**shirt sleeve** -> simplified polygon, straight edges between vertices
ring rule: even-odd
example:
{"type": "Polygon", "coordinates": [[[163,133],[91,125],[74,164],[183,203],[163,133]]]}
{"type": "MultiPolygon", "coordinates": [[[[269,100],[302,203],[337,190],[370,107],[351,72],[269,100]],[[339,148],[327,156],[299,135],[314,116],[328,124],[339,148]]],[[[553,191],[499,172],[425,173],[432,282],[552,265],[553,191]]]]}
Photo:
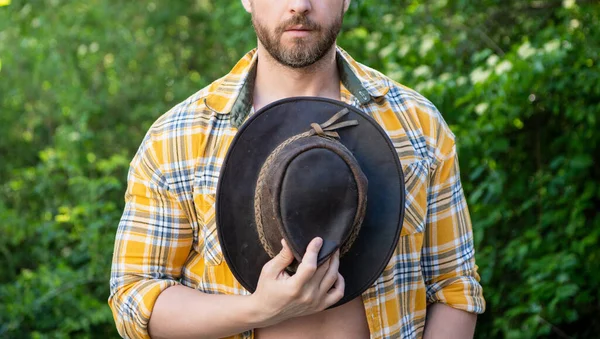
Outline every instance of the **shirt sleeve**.
{"type": "Polygon", "coordinates": [[[458,159],[454,137],[446,125],[442,124],[437,139],[435,159],[430,174],[430,183],[428,191],[428,210],[421,261],[426,287],[428,304],[438,302],[446,304],[454,308],[473,313],[483,313],[485,309],[485,302],[475,259],[472,226],[468,209],[461,183],[458,159]]]}
{"type": "Polygon", "coordinates": [[[130,164],[127,181],[127,189],[125,195],[125,208],[117,228],[111,270],[109,303],[119,334],[124,338],[150,338],[147,327],[155,303],[160,293],[170,286],[179,284],[182,266],[189,254],[193,238],[192,228],[165,176],[158,155],[163,156],[163,145],[157,145],[147,136],[130,164]]]}

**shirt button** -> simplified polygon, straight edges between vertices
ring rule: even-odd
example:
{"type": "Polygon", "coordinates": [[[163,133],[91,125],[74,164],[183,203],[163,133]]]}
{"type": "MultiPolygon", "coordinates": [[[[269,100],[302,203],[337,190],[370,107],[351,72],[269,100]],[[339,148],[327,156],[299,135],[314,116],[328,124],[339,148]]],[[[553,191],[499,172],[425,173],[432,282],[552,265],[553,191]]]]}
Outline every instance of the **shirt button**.
{"type": "Polygon", "coordinates": [[[369,97],[367,91],[365,90],[360,90],[359,92],[359,96],[360,96],[362,101],[368,101],[369,97]]]}

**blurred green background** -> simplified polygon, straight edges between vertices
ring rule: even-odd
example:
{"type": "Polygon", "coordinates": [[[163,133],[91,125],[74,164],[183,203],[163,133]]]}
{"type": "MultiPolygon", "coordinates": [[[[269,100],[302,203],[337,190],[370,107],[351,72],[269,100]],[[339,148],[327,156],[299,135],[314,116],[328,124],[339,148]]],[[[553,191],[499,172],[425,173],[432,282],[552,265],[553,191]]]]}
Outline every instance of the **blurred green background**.
{"type": "MultiPolygon", "coordinates": [[[[476,253],[488,311],[479,317],[476,338],[597,338],[600,331],[600,215],[599,121],[600,117],[600,4],[596,1],[431,0],[353,0],[338,43],[360,61],[417,90],[435,103],[457,136],[463,184],[469,202],[475,234],[476,253]]],[[[243,11],[239,0],[121,1],[98,0],[78,1],[15,1],[0,9],[0,338],[117,338],[107,302],[109,273],[115,231],[122,211],[128,165],[150,124],[168,109],[228,71],[256,43],[248,14],[243,11]]]]}

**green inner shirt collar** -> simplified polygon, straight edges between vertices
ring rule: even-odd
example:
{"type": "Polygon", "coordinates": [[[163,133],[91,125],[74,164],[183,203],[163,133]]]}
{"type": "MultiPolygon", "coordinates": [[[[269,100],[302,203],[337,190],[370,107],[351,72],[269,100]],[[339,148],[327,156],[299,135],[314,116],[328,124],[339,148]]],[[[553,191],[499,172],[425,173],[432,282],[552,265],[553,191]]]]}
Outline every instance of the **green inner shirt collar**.
{"type": "MultiPolygon", "coordinates": [[[[232,107],[230,119],[233,126],[239,128],[251,112],[253,101],[253,92],[256,75],[257,64],[256,60],[251,66],[247,76],[232,107]]],[[[372,100],[372,96],[352,69],[347,60],[341,54],[339,50],[336,51],[336,61],[342,84],[348,89],[353,96],[357,98],[361,105],[367,104],[372,100]]]]}

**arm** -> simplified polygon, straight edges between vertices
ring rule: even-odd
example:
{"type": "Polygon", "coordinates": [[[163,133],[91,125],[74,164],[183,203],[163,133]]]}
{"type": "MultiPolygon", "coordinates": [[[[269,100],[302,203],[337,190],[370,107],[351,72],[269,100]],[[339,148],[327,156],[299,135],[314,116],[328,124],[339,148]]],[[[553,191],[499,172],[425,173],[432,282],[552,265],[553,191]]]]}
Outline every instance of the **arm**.
{"type": "Polygon", "coordinates": [[[427,309],[426,326],[423,339],[438,339],[469,338],[473,338],[477,318],[476,314],[470,313],[456,309],[441,303],[435,303],[428,306],[427,309]],[[457,324],[454,326],[447,326],[450,324],[457,324]]]}
{"type": "Polygon", "coordinates": [[[434,163],[431,173],[428,195],[428,213],[421,259],[421,263],[427,289],[427,315],[424,333],[436,338],[440,337],[439,331],[443,327],[444,338],[464,338],[473,336],[476,314],[485,312],[485,302],[475,261],[471,222],[460,180],[460,174],[454,139],[447,126],[442,125],[438,141],[434,163]]]}
{"type": "Polygon", "coordinates": [[[161,293],[156,302],[149,324],[149,332],[154,339],[165,338],[213,338],[230,336],[253,328],[260,327],[262,319],[259,315],[261,310],[252,299],[251,296],[208,294],[183,286],[173,286],[161,293]]]}
{"type": "Polygon", "coordinates": [[[339,252],[317,269],[316,263],[322,240],[312,240],[296,274],[291,278],[284,270],[295,258],[284,242],[283,250],[263,267],[255,293],[250,296],[217,295],[207,294],[181,286],[174,286],[164,291],[157,299],[149,326],[153,338],[212,338],[223,337],[246,331],[250,329],[270,326],[290,318],[302,316],[321,311],[337,302],[343,297],[344,281],[338,272],[339,262],[339,252]]]}
{"type": "Polygon", "coordinates": [[[125,338],[149,338],[147,327],[157,298],[167,288],[178,285],[182,267],[189,254],[193,239],[193,230],[174,193],[171,189],[162,170],[156,150],[166,146],[152,140],[149,132],[131,163],[128,175],[128,184],[125,196],[125,208],[118,226],[115,242],[111,272],[109,302],[119,334],[125,338]]]}
{"type": "Polygon", "coordinates": [[[263,268],[256,292],[251,296],[210,295],[181,285],[179,281],[182,267],[190,252],[193,239],[191,225],[166,179],[158,155],[164,156],[164,152],[156,153],[155,149],[165,149],[165,145],[155,145],[148,136],[132,161],[129,173],[125,209],[117,231],[112,266],[109,302],[120,335],[125,338],[158,338],[219,337],[242,332],[249,329],[271,325],[292,317],[310,314],[326,308],[340,300],[343,295],[344,283],[338,272],[339,258],[334,259],[317,269],[316,260],[320,245],[309,249],[296,275],[289,277],[283,270],[295,259],[287,247],[263,268]]]}

